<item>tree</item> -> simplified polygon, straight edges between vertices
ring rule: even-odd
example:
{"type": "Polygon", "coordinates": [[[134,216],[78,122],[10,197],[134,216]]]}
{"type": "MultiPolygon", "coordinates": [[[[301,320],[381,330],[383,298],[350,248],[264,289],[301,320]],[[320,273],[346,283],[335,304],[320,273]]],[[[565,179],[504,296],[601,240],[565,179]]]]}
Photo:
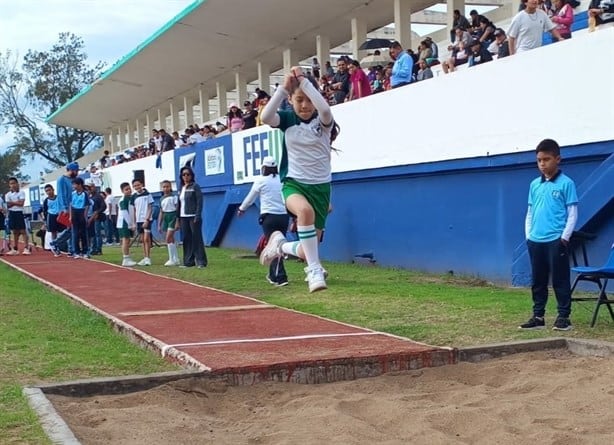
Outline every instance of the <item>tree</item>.
{"type": "Polygon", "coordinates": [[[26,181],[29,179],[27,175],[22,175],[19,171],[25,162],[25,161],[18,149],[12,149],[0,154],[0,194],[3,194],[8,191],[8,179],[11,177],[15,177],[22,181],[26,181]]]}
{"type": "Polygon", "coordinates": [[[60,167],[81,157],[89,150],[100,146],[101,138],[96,133],[67,127],[47,124],[44,120],[97,78],[105,65],[102,61],[93,66],[88,65],[83,40],[72,33],[60,33],[58,42],[48,51],[29,50],[23,60],[23,65],[19,68],[10,51],[0,57],[0,124],[6,129],[12,129],[15,135],[13,148],[25,155],[40,155],[56,167],[60,167]]]}

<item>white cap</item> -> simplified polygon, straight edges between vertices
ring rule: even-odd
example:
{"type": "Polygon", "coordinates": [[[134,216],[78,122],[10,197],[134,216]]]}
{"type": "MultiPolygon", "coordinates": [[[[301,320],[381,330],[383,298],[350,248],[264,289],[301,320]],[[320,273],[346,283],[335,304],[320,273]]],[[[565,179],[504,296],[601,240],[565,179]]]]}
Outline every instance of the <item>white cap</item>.
{"type": "Polygon", "coordinates": [[[277,167],[277,164],[274,158],[270,156],[265,156],[267,157],[264,157],[262,162],[262,166],[267,167],[277,167]]]}

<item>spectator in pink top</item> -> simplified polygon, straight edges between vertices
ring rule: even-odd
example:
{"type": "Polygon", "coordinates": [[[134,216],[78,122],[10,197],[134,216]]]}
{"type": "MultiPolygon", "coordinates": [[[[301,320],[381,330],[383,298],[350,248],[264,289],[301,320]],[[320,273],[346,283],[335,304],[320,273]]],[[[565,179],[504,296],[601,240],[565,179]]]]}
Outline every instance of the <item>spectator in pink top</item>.
{"type": "Polygon", "coordinates": [[[571,38],[571,27],[574,20],[574,16],[573,9],[567,0],[554,0],[553,4],[555,9],[551,20],[556,26],[556,28],[561,36],[565,39],[571,38]]]}
{"type": "Polygon", "coordinates": [[[351,85],[349,100],[354,100],[360,98],[365,97],[371,94],[371,86],[367,76],[364,71],[360,68],[360,64],[357,60],[352,60],[349,64],[350,81],[351,85]]]}
{"type": "Polygon", "coordinates": [[[242,112],[235,103],[231,103],[226,117],[227,119],[227,126],[231,132],[236,132],[240,131],[243,127],[244,122],[243,121],[243,116],[242,112]]]}

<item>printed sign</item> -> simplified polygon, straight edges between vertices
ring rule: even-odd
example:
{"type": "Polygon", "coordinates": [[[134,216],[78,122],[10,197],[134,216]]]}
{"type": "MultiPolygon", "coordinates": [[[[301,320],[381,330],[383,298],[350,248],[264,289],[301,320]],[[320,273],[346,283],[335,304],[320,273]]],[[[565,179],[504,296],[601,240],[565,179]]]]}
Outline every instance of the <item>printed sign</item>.
{"type": "Polygon", "coordinates": [[[223,147],[218,147],[212,148],[204,151],[205,163],[205,175],[207,176],[221,174],[225,173],[224,164],[224,152],[223,147]]]}
{"type": "Polygon", "coordinates": [[[281,158],[283,133],[277,129],[273,129],[268,126],[260,126],[251,129],[232,134],[233,168],[233,172],[234,184],[248,183],[253,182],[256,177],[260,175],[262,159],[267,156],[273,156],[279,164],[281,158]]]}

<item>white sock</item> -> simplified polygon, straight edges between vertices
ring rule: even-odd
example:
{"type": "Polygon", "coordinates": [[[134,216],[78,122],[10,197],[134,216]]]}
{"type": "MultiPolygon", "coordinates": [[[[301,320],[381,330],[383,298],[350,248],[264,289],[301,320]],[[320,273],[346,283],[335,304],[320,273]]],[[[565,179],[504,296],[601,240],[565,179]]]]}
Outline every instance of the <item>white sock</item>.
{"type": "Polygon", "coordinates": [[[287,242],[283,244],[282,243],[281,249],[284,254],[293,256],[298,257],[298,249],[301,244],[300,241],[293,241],[291,242],[287,242]]]}
{"type": "Polygon", "coordinates": [[[179,262],[178,254],[177,249],[177,245],[174,243],[170,243],[169,245],[171,252],[171,260],[174,262],[179,262]]]}
{"type": "Polygon", "coordinates": [[[307,226],[297,226],[297,230],[299,239],[308,267],[312,268],[320,265],[318,250],[318,244],[319,242],[314,224],[307,226]]]}
{"type": "Polygon", "coordinates": [[[174,261],[173,254],[172,244],[168,243],[170,244],[167,244],[168,255],[169,257],[169,261],[174,261]]]}

